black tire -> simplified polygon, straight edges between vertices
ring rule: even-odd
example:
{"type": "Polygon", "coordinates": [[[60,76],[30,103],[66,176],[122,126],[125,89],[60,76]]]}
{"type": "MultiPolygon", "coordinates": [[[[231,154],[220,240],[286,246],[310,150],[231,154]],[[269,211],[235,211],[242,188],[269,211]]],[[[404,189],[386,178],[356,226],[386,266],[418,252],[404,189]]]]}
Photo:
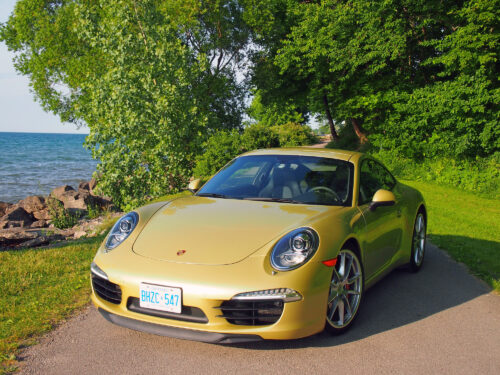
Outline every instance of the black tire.
{"type": "Polygon", "coordinates": [[[417,272],[421,269],[424,259],[425,255],[426,239],[426,218],[423,210],[419,210],[416,216],[413,228],[412,245],[409,267],[412,272],[417,272]]]}
{"type": "Polygon", "coordinates": [[[364,269],[357,253],[349,249],[342,249],[337,258],[337,263],[334,267],[328,295],[325,329],[329,332],[336,335],[344,333],[350,328],[357,317],[362,300],[364,287],[364,269]]]}

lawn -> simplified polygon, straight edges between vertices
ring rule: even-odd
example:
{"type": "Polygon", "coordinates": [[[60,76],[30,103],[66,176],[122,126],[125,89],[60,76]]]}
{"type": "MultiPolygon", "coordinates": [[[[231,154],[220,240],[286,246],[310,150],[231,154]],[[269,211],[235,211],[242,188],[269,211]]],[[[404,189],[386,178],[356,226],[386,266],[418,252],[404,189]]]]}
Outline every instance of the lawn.
{"type": "MultiPolygon", "coordinates": [[[[39,336],[70,316],[75,311],[89,303],[90,288],[89,273],[90,263],[102,237],[78,241],[58,247],[43,249],[31,249],[0,252],[0,283],[2,290],[0,297],[0,352],[0,373],[15,369],[15,354],[20,347],[34,343],[39,336]]],[[[471,272],[484,280],[496,291],[500,293],[500,205],[498,200],[484,198],[452,188],[422,182],[404,181],[422,192],[426,200],[429,217],[429,232],[432,242],[449,252],[452,257],[468,266],[471,272]]],[[[168,199],[169,195],[161,198],[168,199]]]]}
{"type": "Polygon", "coordinates": [[[0,373],[13,369],[15,365],[15,353],[20,346],[34,343],[37,336],[49,330],[55,325],[71,315],[76,310],[88,304],[90,291],[89,270],[90,263],[103,237],[79,241],[59,247],[40,249],[17,250],[0,252],[0,283],[1,287],[0,306],[0,363],[1,361],[0,373]]]}
{"type": "Polygon", "coordinates": [[[456,260],[467,265],[471,273],[486,281],[496,292],[500,293],[500,200],[481,197],[475,194],[444,186],[422,182],[408,181],[403,182],[421,191],[427,204],[429,220],[428,231],[432,243],[445,250],[456,260]]]}

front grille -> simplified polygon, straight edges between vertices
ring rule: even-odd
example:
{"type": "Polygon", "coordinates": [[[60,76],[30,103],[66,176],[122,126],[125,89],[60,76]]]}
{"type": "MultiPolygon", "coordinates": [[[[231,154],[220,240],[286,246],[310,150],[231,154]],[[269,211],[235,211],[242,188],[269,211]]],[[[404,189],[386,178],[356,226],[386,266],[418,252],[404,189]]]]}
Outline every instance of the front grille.
{"type": "Polygon", "coordinates": [[[192,322],[199,323],[208,323],[208,319],[202,310],[196,307],[186,306],[183,305],[182,308],[181,313],[175,313],[141,307],[139,298],[133,297],[129,297],[127,302],[127,306],[128,310],[139,313],[147,315],[170,319],[182,321],[192,322]]]}
{"type": "Polygon", "coordinates": [[[284,304],[282,300],[230,300],[222,303],[220,307],[215,307],[223,312],[219,317],[225,318],[230,324],[255,326],[262,325],[268,325],[273,324],[279,320],[282,314],[284,304]]]}
{"type": "Polygon", "coordinates": [[[97,295],[101,298],[111,303],[116,304],[121,304],[122,294],[120,286],[111,282],[92,273],[91,274],[93,288],[97,295]]]}

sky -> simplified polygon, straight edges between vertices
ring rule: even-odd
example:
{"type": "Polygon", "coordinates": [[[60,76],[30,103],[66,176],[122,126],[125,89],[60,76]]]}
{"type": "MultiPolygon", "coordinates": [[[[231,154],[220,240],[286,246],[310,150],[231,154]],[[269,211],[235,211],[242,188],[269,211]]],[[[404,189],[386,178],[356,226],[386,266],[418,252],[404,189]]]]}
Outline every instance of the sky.
{"type": "MultiPolygon", "coordinates": [[[[9,51],[4,43],[0,41],[0,132],[27,132],[50,133],[73,133],[88,134],[88,128],[78,128],[73,124],[61,122],[58,117],[50,113],[45,112],[38,103],[34,101],[34,95],[30,92],[29,81],[26,77],[20,75],[15,71],[12,60],[15,55],[9,51]]],[[[13,11],[16,0],[0,0],[0,23],[6,22],[13,11]]]]}

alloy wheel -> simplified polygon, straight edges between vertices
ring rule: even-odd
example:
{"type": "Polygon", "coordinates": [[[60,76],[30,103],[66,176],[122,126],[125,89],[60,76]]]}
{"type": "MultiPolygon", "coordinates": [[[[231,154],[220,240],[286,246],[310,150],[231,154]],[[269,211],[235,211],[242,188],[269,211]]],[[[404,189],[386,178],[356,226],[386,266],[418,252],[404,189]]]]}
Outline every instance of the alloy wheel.
{"type": "Polygon", "coordinates": [[[337,263],[334,268],[330,288],[327,307],[327,322],[335,330],[342,330],[348,326],[353,320],[357,313],[360,304],[363,287],[363,272],[361,264],[356,254],[349,249],[342,249],[337,258],[337,263]]]}

